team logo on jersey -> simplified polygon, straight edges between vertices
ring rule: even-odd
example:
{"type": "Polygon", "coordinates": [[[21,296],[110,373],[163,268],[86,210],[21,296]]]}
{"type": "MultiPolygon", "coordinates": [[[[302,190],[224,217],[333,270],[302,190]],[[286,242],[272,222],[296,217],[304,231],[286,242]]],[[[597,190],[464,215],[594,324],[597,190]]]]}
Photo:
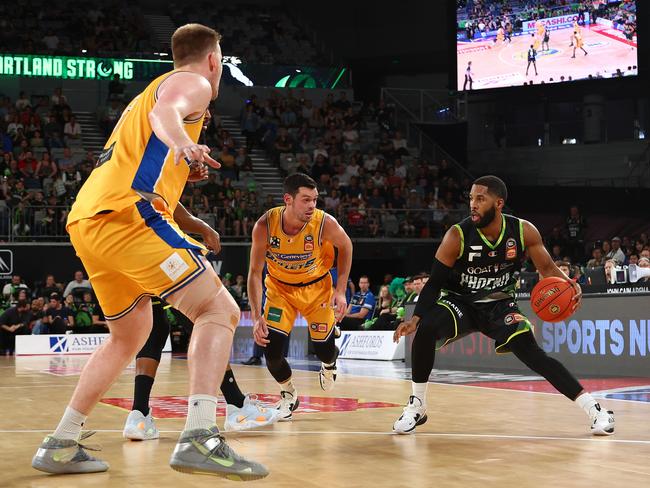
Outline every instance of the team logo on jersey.
{"type": "Polygon", "coordinates": [[[481,253],[483,246],[478,245],[480,246],[470,246],[470,248],[472,252],[469,252],[468,257],[468,261],[471,262],[476,258],[480,258],[481,257],[481,253]]]}
{"type": "Polygon", "coordinates": [[[488,252],[488,257],[492,258],[496,257],[498,253],[496,252],[498,251],[492,251],[488,252]]]}
{"type": "Polygon", "coordinates": [[[270,244],[271,248],[279,248],[281,243],[280,238],[276,236],[272,236],[270,240],[270,244]]]}
{"type": "Polygon", "coordinates": [[[516,240],[513,238],[509,238],[506,242],[506,259],[511,260],[516,258],[517,254],[516,244],[516,240]]]}
{"type": "Polygon", "coordinates": [[[521,322],[526,320],[524,316],[518,313],[511,313],[507,315],[506,315],[504,319],[504,323],[507,325],[510,325],[517,322],[521,322]]]}
{"type": "Polygon", "coordinates": [[[313,236],[311,235],[306,235],[304,238],[304,251],[313,251],[314,247],[313,236]]]}

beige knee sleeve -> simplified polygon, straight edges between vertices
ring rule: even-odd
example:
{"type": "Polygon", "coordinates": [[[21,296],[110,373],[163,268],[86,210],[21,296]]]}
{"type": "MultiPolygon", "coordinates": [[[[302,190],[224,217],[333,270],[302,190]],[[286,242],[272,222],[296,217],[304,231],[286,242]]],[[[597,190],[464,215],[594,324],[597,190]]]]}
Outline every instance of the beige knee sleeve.
{"type": "Polygon", "coordinates": [[[224,287],[210,265],[199,277],[180,290],[167,297],[166,301],[189,318],[196,328],[205,324],[214,324],[229,328],[233,333],[239,322],[240,316],[240,310],[232,296],[224,287]]]}

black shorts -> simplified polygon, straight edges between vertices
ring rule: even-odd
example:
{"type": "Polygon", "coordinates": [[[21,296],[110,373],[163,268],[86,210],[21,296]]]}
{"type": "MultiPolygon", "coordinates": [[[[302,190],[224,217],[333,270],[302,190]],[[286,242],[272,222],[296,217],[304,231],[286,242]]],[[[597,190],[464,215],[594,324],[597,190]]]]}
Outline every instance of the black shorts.
{"type": "Polygon", "coordinates": [[[439,299],[432,320],[438,330],[436,345],[437,350],[450,343],[474,332],[480,332],[495,340],[495,353],[510,353],[509,343],[512,338],[522,333],[532,332],[533,326],[526,316],[522,314],[515,300],[503,300],[486,303],[468,303],[456,297],[449,295],[439,299]]]}

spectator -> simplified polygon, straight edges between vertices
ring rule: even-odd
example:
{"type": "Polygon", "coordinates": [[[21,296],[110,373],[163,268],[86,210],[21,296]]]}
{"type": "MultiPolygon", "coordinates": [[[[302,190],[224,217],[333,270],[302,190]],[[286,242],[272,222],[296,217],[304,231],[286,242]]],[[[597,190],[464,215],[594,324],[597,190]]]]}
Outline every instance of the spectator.
{"type": "Polygon", "coordinates": [[[74,273],[74,279],[67,284],[63,293],[63,297],[65,298],[72,293],[74,293],[75,289],[80,288],[87,289],[91,289],[92,287],[89,281],[86,278],[85,280],[83,271],[79,270],[74,273]]]}
{"type": "Polygon", "coordinates": [[[15,339],[16,335],[27,335],[31,333],[29,328],[31,317],[30,308],[27,302],[23,300],[17,302],[16,305],[9,308],[0,316],[0,352],[6,355],[10,355],[14,354],[15,348],[15,339]]]}
{"type": "Polygon", "coordinates": [[[598,247],[595,247],[592,252],[592,259],[588,260],[587,267],[589,268],[593,268],[605,265],[605,260],[603,254],[602,249],[598,247]]]}
{"type": "Polygon", "coordinates": [[[44,327],[42,320],[44,317],[44,299],[40,298],[34,298],[31,302],[31,307],[30,328],[32,334],[43,334],[44,327]]]}
{"type": "Polygon", "coordinates": [[[82,134],[82,130],[81,125],[77,123],[76,119],[73,115],[64,127],[64,135],[67,141],[80,139],[82,134]]]}
{"type": "Polygon", "coordinates": [[[571,257],[575,260],[581,259],[584,252],[584,235],[587,224],[584,218],[581,214],[578,207],[574,205],[570,209],[570,213],[566,220],[566,225],[568,241],[571,257]]]}
{"type": "Polygon", "coordinates": [[[604,271],[607,284],[611,284],[615,283],[615,275],[613,272],[617,265],[616,261],[612,259],[609,259],[605,262],[604,267],[604,271]]]}
{"type": "MultiPolygon", "coordinates": [[[[92,292],[88,291],[83,294],[82,300],[79,304],[71,303],[65,303],[70,309],[74,318],[74,333],[99,333],[108,332],[107,326],[100,307],[93,297],[92,292]]],[[[66,302],[70,301],[66,298],[66,302]]],[[[72,297],[69,294],[68,298],[72,297]]]]}
{"type": "Polygon", "coordinates": [[[45,282],[42,288],[36,292],[38,297],[49,298],[54,292],[59,294],[63,292],[61,285],[56,282],[54,275],[48,274],[46,277],[45,282]]]}
{"type": "Polygon", "coordinates": [[[361,326],[370,315],[374,309],[375,305],[375,298],[373,294],[370,290],[370,283],[367,275],[362,275],[359,280],[359,290],[354,295],[349,305],[345,316],[339,323],[341,330],[359,330],[361,326]]]}
{"type": "Polygon", "coordinates": [[[122,101],[124,98],[125,85],[119,80],[121,79],[120,74],[114,74],[112,79],[109,83],[108,88],[108,96],[109,100],[115,100],[122,101]]]}
{"type": "Polygon", "coordinates": [[[611,249],[605,256],[606,259],[613,259],[618,265],[622,265],[625,261],[625,254],[621,248],[621,237],[614,237],[611,241],[611,249]]]}
{"type": "Polygon", "coordinates": [[[13,305],[17,302],[18,298],[18,293],[20,289],[28,290],[27,285],[23,283],[20,275],[14,274],[12,277],[10,282],[4,285],[2,293],[3,293],[4,301],[13,305]]]}
{"type": "Polygon", "coordinates": [[[45,309],[42,321],[44,328],[46,334],[63,334],[74,326],[74,319],[71,311],[68,307],[64,306],[61,300],[61,295],[54,293],[49,296],[49,304],[45,309]]]}

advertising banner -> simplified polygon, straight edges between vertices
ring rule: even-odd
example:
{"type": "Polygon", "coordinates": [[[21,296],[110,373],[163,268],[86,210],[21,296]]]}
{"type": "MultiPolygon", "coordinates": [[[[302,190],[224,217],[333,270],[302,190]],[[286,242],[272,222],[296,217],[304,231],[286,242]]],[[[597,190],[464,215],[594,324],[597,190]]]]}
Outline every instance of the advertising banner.
{"type": "Polygon", "coordinates": [[[397,360],[403,360],[405,356],[405,342],[403,337],[398,344],[393,342],[393,331],[342,331],[342,335],[335,342],[340,351],[339,358],[356,359],[397,360]]]}
{"type": "MultiPolygon", "coordinates": [[[[15,352],[16,356],[25,355],[69,355],[90,354],[106,340],[107,340],[110,334],[59,334],[55,335],[20,335],[16,336],[16,347],[15,352]]],[[[163,352],[171,352],[171,344],[169,336],[164,347],[163,352]]]]}

